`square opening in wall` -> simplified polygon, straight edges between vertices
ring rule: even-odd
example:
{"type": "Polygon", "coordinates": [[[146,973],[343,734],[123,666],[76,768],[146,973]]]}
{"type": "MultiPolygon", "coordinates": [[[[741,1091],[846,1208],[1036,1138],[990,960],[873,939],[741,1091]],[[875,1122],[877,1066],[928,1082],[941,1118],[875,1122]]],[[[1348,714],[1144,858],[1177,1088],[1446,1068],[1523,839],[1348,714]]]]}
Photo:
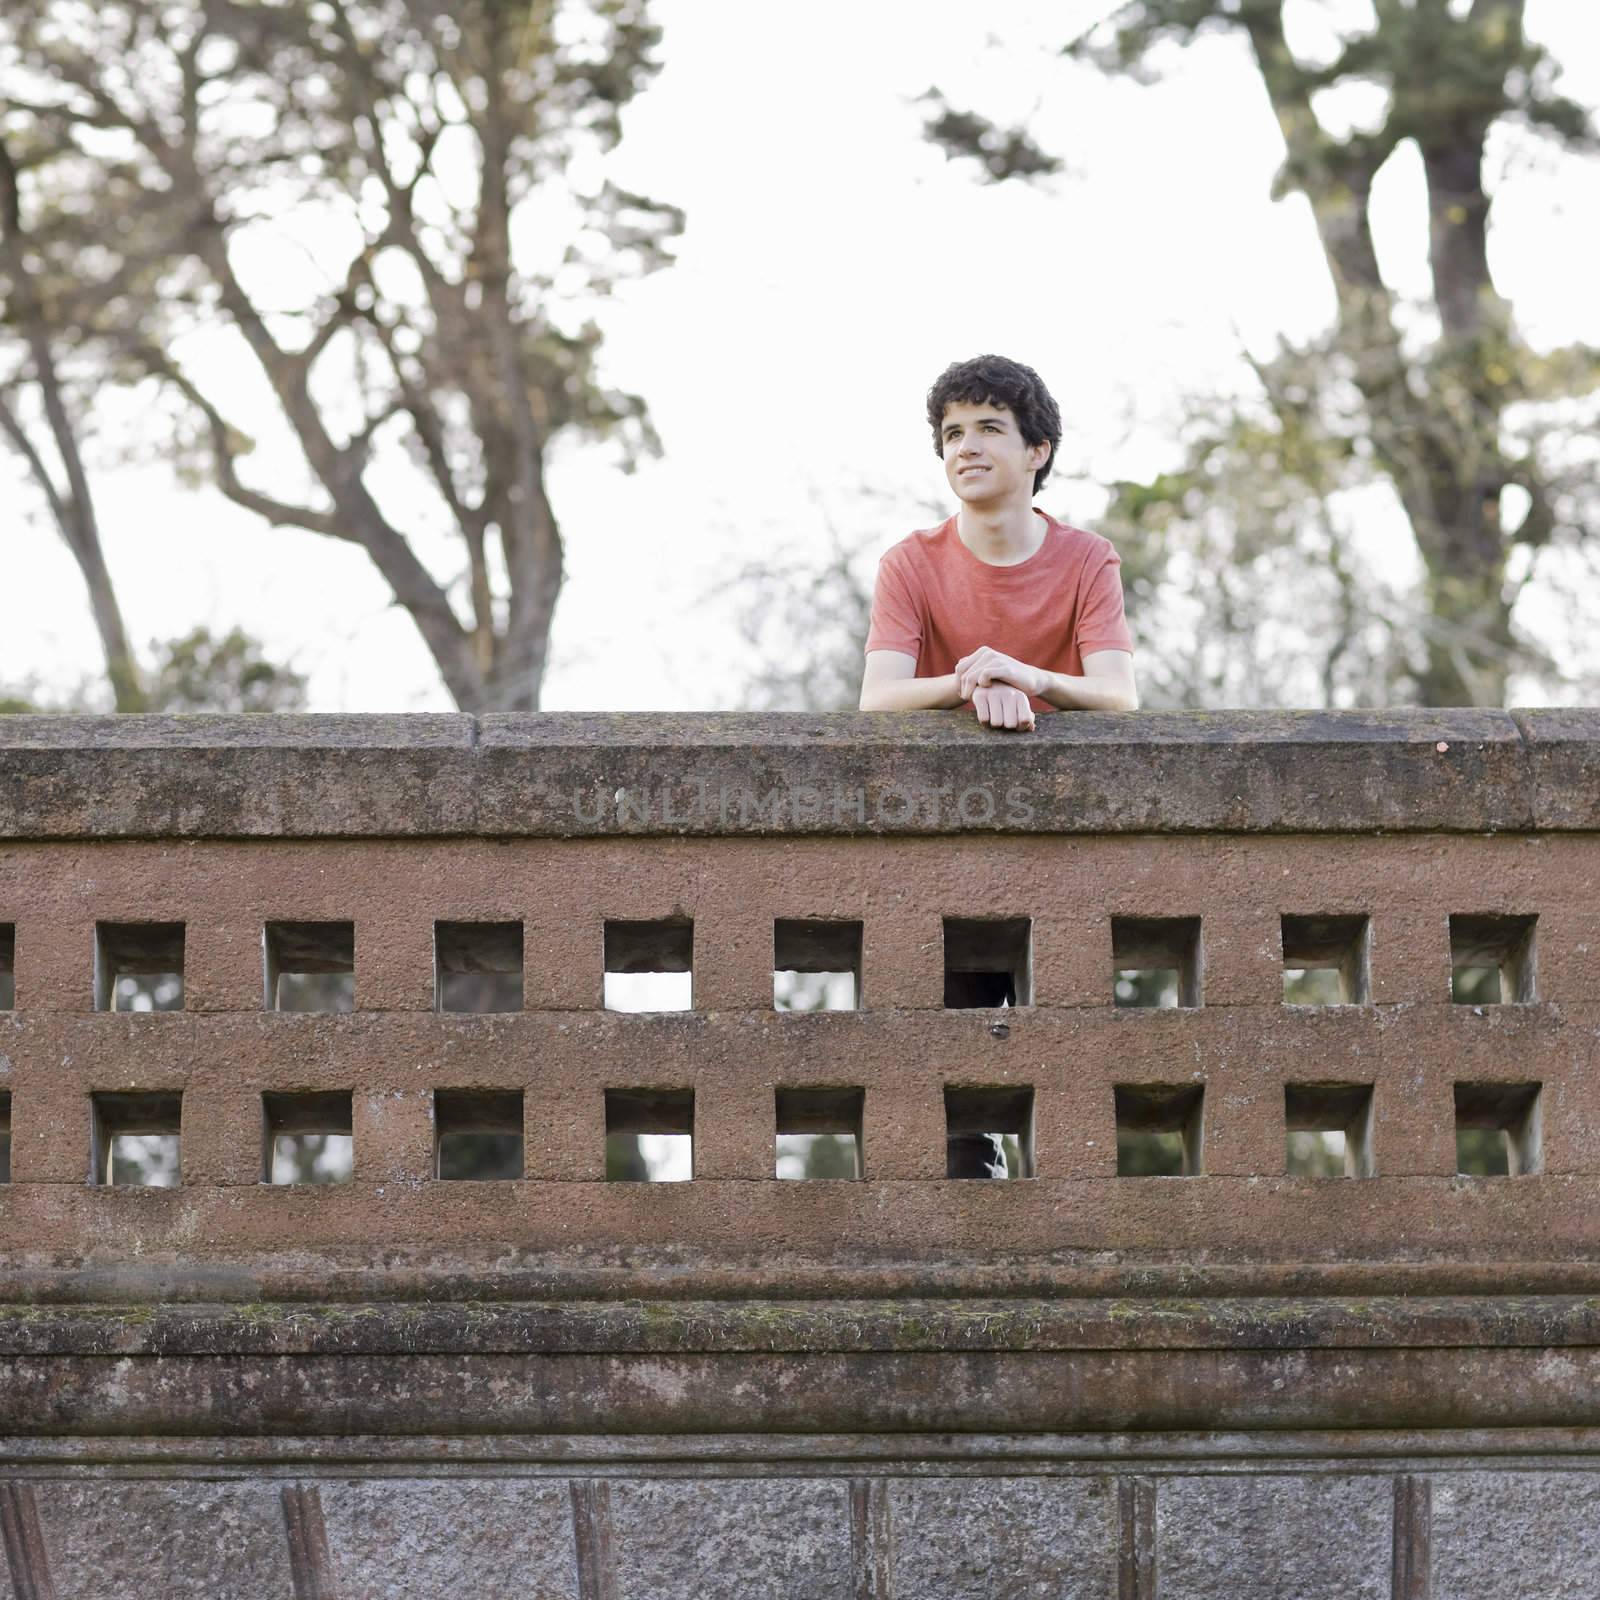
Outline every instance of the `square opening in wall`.
{"type": "Polygon", "coordinates": [[[0,1183],[9,1183],[11,1179],[11,1097],[9,1092],[0,1091],[0,1183]]]}
{"type": "Polygon", "coordinates": [[[1285,1085],[1286,1145],[1286,1171],[1289,1176],[1321,1178],[1374,1176],[1371,1143],[1373,1093],[1371,1084],[1297,1083],[1285,1085]]]}
{"type": "Polygon", "coordinates": [[[1114,1087],[1117,1148],[1117,1172],[1119,1176],[1197,1176],[1203,1172],[1203,1085],[1141,1084],[1114,1087]]]}
{"type": "Polygon", "coordinates": [[[604,969],[603,1002],[606,1009],[627,1012],[666,1012],[692,1009],[693,996],[693,924],[690,918],[672,918],[656,920],[606,920],[604,927],[604,969]]]}
{"type": "Polygon", "coordinates": [[[436,1009],[442,1012],[467,1013],[520,1012],[524,1002],[524,934],[522,922],[442,922],[435,922],[436,1009]]]}
{"type": "Polygon", "coordinates": [[[864,1092],[859,1088],[780,1088],[776,1090],[776,1177],[797,1180],[858,1179],[863,1176],[862,1147],[864,1092]]]}
{"type": "Polygon", "coordinates": [[[1031,921],[1026,918],[945,918],[943,922],[944,969],[944,1006],[949,1009],[1031,1005],[1031,921]]]}
{"type": "Polygon", "coordinates": [[[433,1097],[437,1178],[448,1181],[506,1181],[524,1177],[523,1090],[435,1090],[433,1097]]]}
{"type": "Polygon", "coordinates": [[[858,921],[779,919],[774,924],[774,1008],[781,1011],[853,1010],[859,1006],[862,939],[862,924],[858,921]]]}
{"type": "Polygon", "coordinates": [[[268,922],[264,934],[265,1008],[278,1011],[350,1013],[354,1008],[354,976],[355,940],[353,921],[322,922],[268,922]]]}
{"type": "Polygon", "coordinates": [[[1457,1160],[1457,1171],[1466,1176],[1516,1176],[1536,1174],[1542,1170],[1542,1127],[1541,1084],[1534,1083],[1477,1082],[1454,1085],[1457,1160]]]}
{"type": "Polygon", "coordinates": [[[96,924],[94,988],[95,1008],[101,1011],[153,1012],[183,1010],[185,925],[181,923],[100,923],[96,924]]]}
{"type": "Polygon", "coordinates": [[[693,1178],[693,1091],[688,1089],[608,1089],[605,1093],[606,1139],[606,1177],[608,1181],[675,1182],[693,1178]]]}
{"type": "Polygon", "coordinates": [[[99,1092],[91,1095],[91,1182],[102,1185],[171,1187],[181,1182],[181,1092],[99,1092]]]}
{"type": "Polygon", "coordinates": [[[1369,1003],[1369,917],[1362,915],[1308,916],[1284,915],[1281,919],[1281,944],[1283,963],[1283,1003],[1297,1005],[1345,1005],[1369,1003]]]}
{"type": "Polygon", "coordinates": [[[1531,1003],[1535,998],[1535,945],[1536,915],[1474,914],[1449,916],[1452,975],[1452,1000],[1462,1004],[1531,1003]]]}
{"type": "Polygon", "coordinates": [[[1111,920],[1113,952],[1114,1005],[1120,1008],[1190,1008],[1202,1005],[1201,923],[1199,917],[1153,918],[1114,916],[1111,920]]]}
{"type": "Polygon", "coordinates": [[[13,924],[0,923],[0,1010],[11,1010],[15,1008],[14,964],[15,952],[15,929],[13,924]]]}
{"type": "Polygon", "coordinates": [[[347,1090],[263,1093],[263,1181],[275,1185],[304,1184],[341,1184],[353,1181],[352,1093],[347,1090]]]}
{"type": "Polygon", "coordinates": [[[1017,1179],[1034,1177],[1034,1090],[1030,1087],[994,1086],[947,1086],[944,1092],[947,1132],[947,1177],[954,1179],[1017,1179]]]}

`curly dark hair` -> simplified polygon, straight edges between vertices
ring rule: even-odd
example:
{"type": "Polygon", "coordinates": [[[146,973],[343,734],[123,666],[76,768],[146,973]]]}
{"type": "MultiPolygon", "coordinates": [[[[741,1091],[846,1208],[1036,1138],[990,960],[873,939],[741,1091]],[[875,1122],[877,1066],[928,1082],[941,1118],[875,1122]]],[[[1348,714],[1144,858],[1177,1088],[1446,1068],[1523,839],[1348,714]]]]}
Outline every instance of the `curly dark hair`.
{"type": "Polygon", "coordinates": [[[1001,356],[986,354],[953,364],[942,373],[927,395],[927,417],[932,430],[936,454],[943,456],[942,430],[946,408],[951,404],[1002,405],[1014,415],[1023,438],[1028,445],[1049,444],[1050,454],[1034,474],[1034,493],[1042,487],[1053,465],[1063,430],[1058,406],[1037,373],[1030,367],[1001,356]]]}

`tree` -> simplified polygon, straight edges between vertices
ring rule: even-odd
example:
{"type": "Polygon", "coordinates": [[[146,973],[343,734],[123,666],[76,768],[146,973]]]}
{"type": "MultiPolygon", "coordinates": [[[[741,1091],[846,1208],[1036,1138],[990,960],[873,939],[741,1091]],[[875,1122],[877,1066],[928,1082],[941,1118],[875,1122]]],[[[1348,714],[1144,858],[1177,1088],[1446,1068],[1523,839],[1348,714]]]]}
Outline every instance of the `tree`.
{"type": "Polygon", "coordinates": [[[584,175],[620,138],[620,112],[656,71],[646,0],[295,0],[268,6],[245,0],[13,0],[0,19],[0,64],[17,82],[0,133],[27,148],[15,165],[19,232],[60,239],[53,280],[96,283],[110,294],[19,300],[10,319],[20,341],[63,340],[104,377],[156,386],[173,406],[174,442],[185,463],[273,527],[296,527],[361,545],[413,619],[457,705],[470,710],[536,708],[562,572],[561,535],[544,476],[552,442],[566,432],[618,438],[629,461],[655,444],[642,401],[600,380],[598,328],[575,313],[627,275],[664,265],[681,212],[584,175]],[[220,328],[269,402],[267,432],[292,440],[291,482],[249,468],[257,442],[242,421],[238,372],[218,378],[220,328]],[[63,206],[89,207],[111,181],[133,191],[149,224],[82,232],[55,226],[63,206]],[[329,270],[320,292],[304,294],[261,262],[266,243],[306,250],[329,270]],[[458,548],[457,573],[436,574],[424,556],[443,537],[458,548]]]}
{"type": "Polygon", "coordinates": [[[306,679],[292,668],[270,661],[257,641],[237,627],[218,637],[202,626],[176,639],[151,645],[154,664],[147,677],[147,709],[168,712],[207,712],[252,713],[300,711],[306,708],[306,679]]]}
{"type": "Polygon", "coordinates": [[[1340,505],[1347,481],[1304,434],[1221,399],[1196,403],[1184,429],[1186,457],[1175,469],[1144,483],[1117,482],[1100,526],[1121,553],[1129,617],[1135,624],[1142,703],[1153,708],[1383,704],[1402,698],[1413,668],[1409,651],[1427,632],[1426,614],[1396,584],[1364,568],[1349,547],[1349,526],[1363,511],[1340,505]]]}
{"type": "MultiPolygon", "coordinates": [[[[1324,689],[1358,662],[1357,682],[1408,666],[1413,697],[1424,704],[1503,704],[1511,668],[1539,658],[1512,626],[1512,612],[1543,551],[1588,540],[1598,524],[1585,470],[1570,448],[1581,427],[1573,403],[1592,405],[1600,380],[1597,352],[1581,346],[1541,353],[1524,342],[1488,265],[1491,194],[1484,155],[1494,129],[1512,122],[1587,153],[1598,147],[1586,110],[1557,91],[1555,62],[1524,33],[1522,0],[1376,0],[1374,27],[1345,30],[1325,60],[1297,55],[1285,30],[1286,0],[1133,0],[1064,51],[1110,71],[1149,75],[1166,50],[1212,34],[1238,37],[1270,102],[1286,148],[1276,193],[1306,196],[1336,294],[1336,320],[1323,338],[1254,364],[1255,396],[1218,408],[1190,432],[1185,462],[1154,484],[1122,484],[1110,519],[1132,540],[1215,543],[1215,512],[1258,553],[1296,548],[1323,564],[1321,595],[1336,623],[1324,689]],[[1326,567],[1341,493],[1380,484],[1408,524],[1424,572],[1420,615],[1326,567]],[[1432,295],[1423,306],[1407,305],[1381,276],[1369,210],[1376,175],[1401,150],[1416,149],[1426,177],[1432,295]],[[1330,112],[1331,95],[1354,86],[1382,90],[1382,112],[1349,128],[1330,112]],[[1267,494],[1261,518],[1277,526],[1251,533],[1239,491],[1267,494]]],[[[995,157],[1012,145],[980,117],[953,132],[947,114],[928,134],[954,153],[977,154],[991,180],[1031,174],[1027,145],[1017,173],[995,157]]]]}
{"type": "MultiPolygon", "coordinates": [[[[202,626],[177,639],[151,642],[149,670],[140,669],[140,710],[171,713],[251,713],[301,711],[307,706],[306,679],[292,668],[269,660],[258,641],[237,627],[218,637],[202,626]]],[[[72,713],[94,709],[93,697],[82,691],[53,702],[32,694],[0,694],[0,713],[72,713]]]]}
{"type": "MultiPolygon", "coordinates": [[[[99,281],[61,271],[64,262],[85,260],[99,227],[81,202],[61,198],[44,209],[43,227],[23,230],[20,180],[38,146],[19,138],[16,156],[0,138],[0,307],[0,333],[9,324],[16,332],[5,351],[11,363],[0,383],[0,430],[12,444],[83,575],[106,664],[106,679],[117,712],[303,710],[306,682],[300,674],[267,660],[258,642],[237,628],[218,638],[203,626],[176,640],[152,642],[153,677],[148,677],[133,650],[103,550],[89,454],[97,363],[115,354],[114,343],[101,335],[123,286],[151,271],[150,229],[156,207],[117,170],[98,199],[115,203],[124,244],[117,281],[99,281]]],[[[0,697],[0,713],[42,710],[31,697],[0,697]]],[[[60,710],[88,710],[93,698],[79,691],[60,710]]]]}
{"type": "Polygon", "coordinates": [[[48,239],[24,221],[23,176],[38,158],[33,139],[10,134],[0,114],[0,362],[0,433],[19,455],[83,576],[117,711],[146,710],[140,675],[102,548],[98,516],[85,459],[82,406],[58,350],[57,326],[70,301],[79,301],[81,286],[53,277],[49,256],[67,233],[83,238],[77,219],[57,214],[48,239]]]}
{"type": "Polygon", "coordinates": [[[737,709],[807,712],[851,711],[857,708],[864,664],[863,650],[870,620],[876,558],[913,526],[936,526],[949,514],[935,502],[914,493],[898,495],[863,485],[853,493],[849,520],[841,520],[834,508],[814,496],[814,510],[827,535],[826,545],[815,555],[786,551],[780,559],[761,557],[748,562],[706,597],[712,604],[730,597],[748,665],[737,674],[737,709]]]}
{"type": "Polygon", "coordinates": [[[862,570],[883,541],[876,532],[848,538],[830,523],[829,544],[818,559],[798,564],[791,558],[777,563],[762,558],[748,563],[716,593],[738,597],[736,625],[750,656],[750,672],[739,676],[739,709],[822,712],[854,710],[858,701],[873,588],[862,570]]]}

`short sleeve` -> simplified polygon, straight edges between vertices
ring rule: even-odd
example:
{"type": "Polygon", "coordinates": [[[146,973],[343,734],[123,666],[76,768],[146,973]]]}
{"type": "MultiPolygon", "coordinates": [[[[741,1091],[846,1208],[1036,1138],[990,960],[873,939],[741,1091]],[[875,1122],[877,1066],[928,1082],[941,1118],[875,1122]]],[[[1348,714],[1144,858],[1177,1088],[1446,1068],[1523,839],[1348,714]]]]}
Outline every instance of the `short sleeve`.
{"type": "Polygon", "coordinates": [[[892,550],[880,561],[875,585],[868,636],[864,651],[889,650],[919,658],[924,637],[924,628],[920,608],[902,563],[894,559],[892,550]]]}
{"type": "Polygon", "coordinates": [[[1080,657],[1097,650],[1117,649],[1131,652],[1133,647],[1124,612],[1124,602],[1120,574],[1120,559],[1114,550],[1109,550],[1087,584],[1077,618],[1076,641],[1080,657]]]}

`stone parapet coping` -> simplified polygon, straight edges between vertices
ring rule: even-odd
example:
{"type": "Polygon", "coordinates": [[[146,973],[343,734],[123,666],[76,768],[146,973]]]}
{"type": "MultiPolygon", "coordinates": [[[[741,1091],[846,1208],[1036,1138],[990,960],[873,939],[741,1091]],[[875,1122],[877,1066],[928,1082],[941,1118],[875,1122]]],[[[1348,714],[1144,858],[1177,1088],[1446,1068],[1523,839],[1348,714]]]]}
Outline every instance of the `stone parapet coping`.
{"type": "Polygon", "coordinates": [[[874,714],[208,716],[0,717],[0,840],[389,838],[1193,833],[1535,832],[1600,830],[1600,709],[1505,711],[1450,709],[1334,712],[1074,713],[1044,718],[1034,735],[993,733],[964,713],[874,714]]]}

